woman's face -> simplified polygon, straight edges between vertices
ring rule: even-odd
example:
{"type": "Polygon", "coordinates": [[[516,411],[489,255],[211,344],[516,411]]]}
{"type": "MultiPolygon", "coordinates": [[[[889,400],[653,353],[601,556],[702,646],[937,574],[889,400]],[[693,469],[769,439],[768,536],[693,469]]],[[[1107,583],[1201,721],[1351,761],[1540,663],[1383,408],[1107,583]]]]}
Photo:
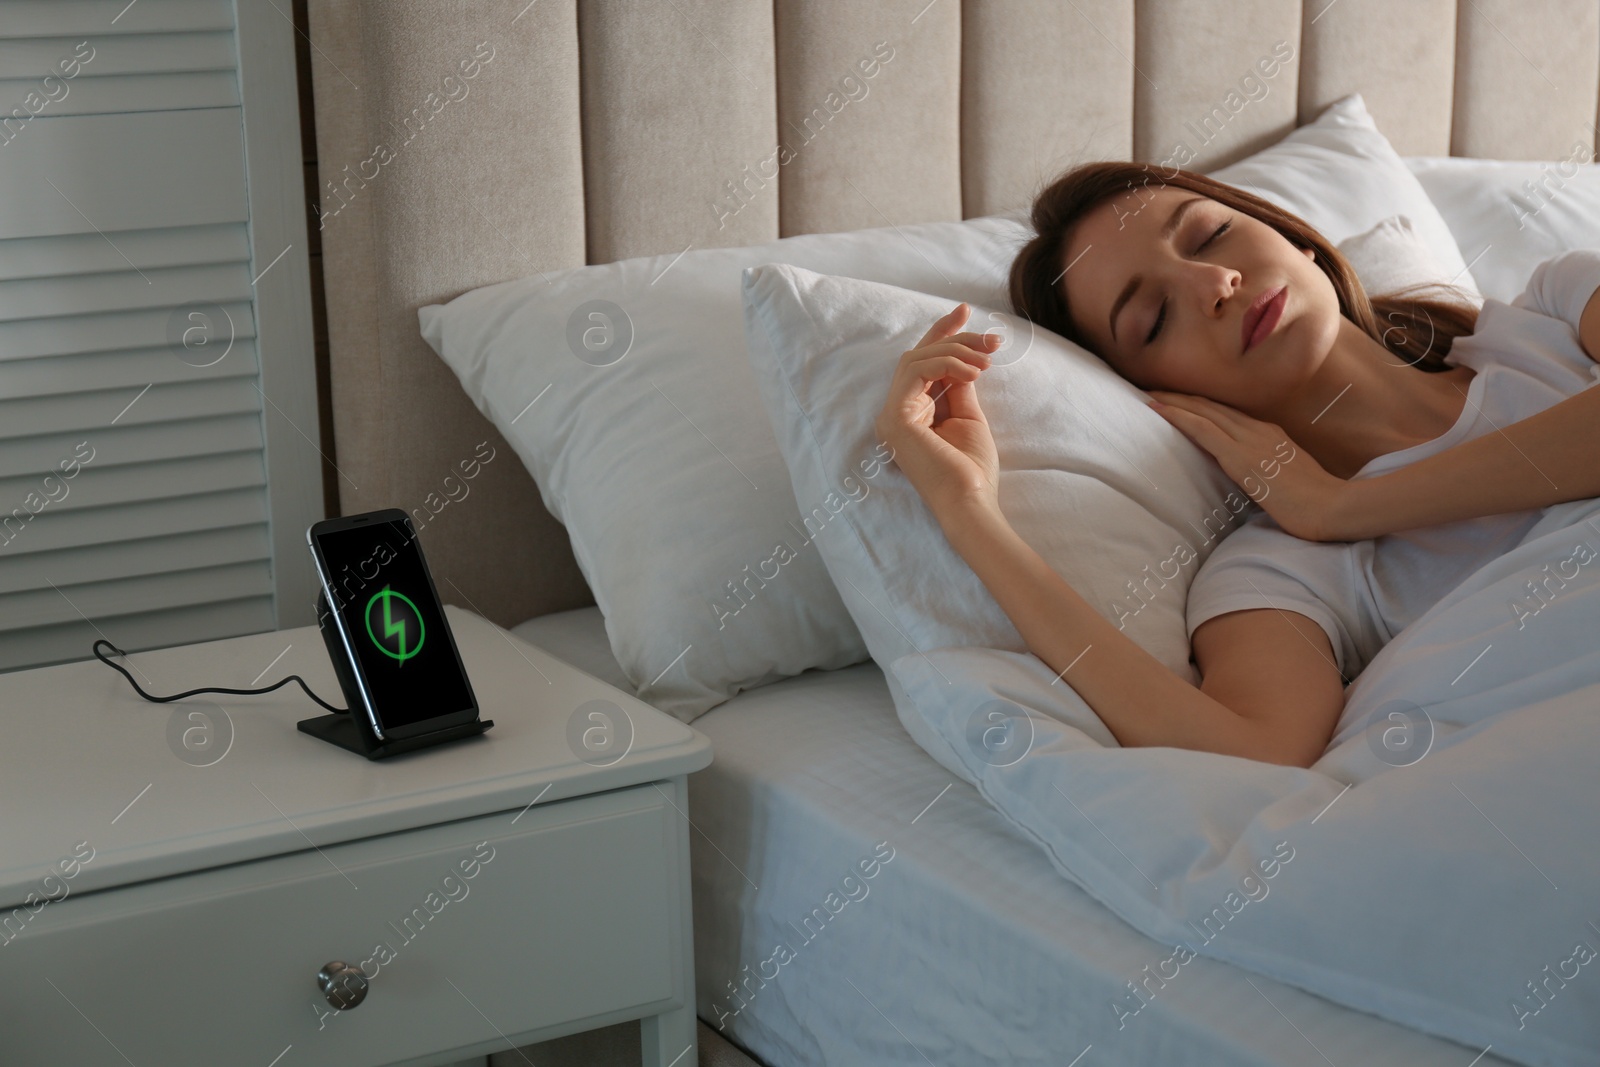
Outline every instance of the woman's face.
{"type": "Polygon", "coordinates": [[[1218,202],[1184,189],[1151,186],[1107,200],[1081,218],[1068,236],[1063,263],[1067,300],[1076,326],[1093,350],[1124,377],[1141,388],[1202,395],[1247,412],[1270,411],[1305,383],[1324,360],[1339,330],[1340,310],[1332,284],[1304,250],[1297,248],[1270,226],[1218,202]]]}

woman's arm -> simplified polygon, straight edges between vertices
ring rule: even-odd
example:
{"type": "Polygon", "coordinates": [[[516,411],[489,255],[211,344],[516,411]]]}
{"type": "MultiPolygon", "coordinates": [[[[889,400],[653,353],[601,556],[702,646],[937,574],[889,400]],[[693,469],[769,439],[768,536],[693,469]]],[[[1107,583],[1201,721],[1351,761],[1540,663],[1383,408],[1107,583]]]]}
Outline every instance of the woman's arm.
{"type": "MultiPolygon", "coordinates": [[[[1532,416],[1378,477],[1345,481],[1326,472],[1307,454],[1293,447],[1280,428],[1203,397],[1152,391],[1159,412],[1216,459],[1226,472],[1291,535],[1314,541],[1358,541],[1407,529],[1600,497],[1600,388],[1590,387],[1532,416]]],[[[1600,361],[1600,289],[1590,295],[1579,318],[1579,343],[1590,358],[1600,361]]]]}
{"type": "Polygon", "coordinates": [[[1310,620],[1298,631],[1294,612],[1239,612],[1205,623],[1210,644],[1194,639],[1208,683],[1198,689],[1172,672],[1097,612],[1018,536],[998,508],[998,458],[974,385],[989,361],[993,338],[957,332],[970,311],[961,304],[901,358],[876,429],[894,450],[894,460],[935,515],[952,546],[973,569],[1035,654],[1079,694],[1122,744],[1189,748],[1306,767],[1321,755],[1344,700],[1326,635],[1310,620]],[[1318,700],[1307,706],[1309,675],[1317,675],[1318,700]]]}
{"type": "MultiPolygon", "coordinates": [[[[1362,540],[1401,530],[1488,515],[1538,508],[1569,501],[1600,497],[1600,387],[1590,387],[1527,418],[1381,476],[1348,482],[1331,515],[1328,540],[1362,540]]],[[[1579,342],[1590,358],[1600,361],[1600,293],[1600,289],[1587,300],[1579,324],[1579,342]]]]}
{"type": "MultiPolygon", "coordinates": [[[[1225,651],[1212,651],[1202,689],[1190,685],[1103,617],[1022,540],[998,511],[973,508],[938,514],[949,541],[974,570],[1024,638],[1030,651],[1056,672],[1092,708],[1122,746],[1165,746],[1205,751],[1306,768],[1322,755],[1343,704],[1343,689],[1326,636],[1316,624],[1295,613],[1264,610],[1222,616],[1201,627],[1235,626],[1235,639],[1225,651]],[[1239,711],[1215,698],[1208,689],[1229,697],[1239,711]]],[[[1197,629],[1195,651],[1203,651],[1197,629]]]]}
{"type": "Polygon", "coordinates": [[[1397,531],[1482,516],[1545,507],[1555,504],[1600,496],[1600,388],[1589,388],[1526,419],[1458,445],[1384,475],[1351,481],[1337,499],[1327,540],[1364,540],[1397,531]]]}

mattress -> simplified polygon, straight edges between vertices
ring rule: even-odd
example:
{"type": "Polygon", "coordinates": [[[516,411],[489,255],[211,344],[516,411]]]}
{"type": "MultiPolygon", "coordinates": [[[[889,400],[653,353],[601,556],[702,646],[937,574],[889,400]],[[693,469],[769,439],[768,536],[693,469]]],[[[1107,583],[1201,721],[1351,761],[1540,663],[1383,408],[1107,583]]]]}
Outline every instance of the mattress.
{"type": "MultiPolygon", "coordinates": [[[[816,671],[741,694],[692,723],[714,743],[714,763],[689,778],[697,1011],[702,1020],[770,1065],[879,1064],[1226,1067],[1293,1065],[1388,1067],[1490,1067],[1507,1061],[1349,1009],[1204,956],[1174,967],[1173,948],[1144,937],[1055,871],[1039,847],[919,748],[901,727],[880,669],[869,663],[837,671],[816,671]]],[[[532,619],[512,631],[594,676],[631,692],[609,649],[599,609],[589,608],[532,619]]],[[[1403,921],[1417,903],[1396,897],[1396,913],[1373,922],[1403,921]]]]}

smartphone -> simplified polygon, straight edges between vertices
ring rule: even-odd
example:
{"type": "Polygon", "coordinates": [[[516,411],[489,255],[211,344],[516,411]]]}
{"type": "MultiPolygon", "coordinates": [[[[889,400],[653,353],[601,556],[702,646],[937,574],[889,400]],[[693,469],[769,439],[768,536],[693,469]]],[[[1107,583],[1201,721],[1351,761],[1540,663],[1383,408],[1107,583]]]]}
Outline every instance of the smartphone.
{"type": "Polygon", "coordinates": [[[478,719],[478,705],[408,515],[398,508],[323,520],[308,528],[307,537],[324,595],[363,706],[350,708],[353,715],[364,715],[379,740],[406,738],[478,719]]]}

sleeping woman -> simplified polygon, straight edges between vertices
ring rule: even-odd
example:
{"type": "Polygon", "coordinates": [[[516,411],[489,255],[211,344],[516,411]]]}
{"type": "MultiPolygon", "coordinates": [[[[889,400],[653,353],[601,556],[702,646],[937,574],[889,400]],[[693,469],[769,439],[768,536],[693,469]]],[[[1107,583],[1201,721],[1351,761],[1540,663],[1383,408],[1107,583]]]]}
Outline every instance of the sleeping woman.
{"type": "Polygon", "coordinates": [[[999,339],[963,330],[970,308],[959,304],[901,358],[876,427],[952,544],[985,584],[1036,655],[1075,689],[1123,745],[1184,747],[1303,767],[1321,758],[1344,707],[1344,687],[1389,640],[1485,562],[1515,546],[1552,505],[1600,496],[1600,390],[1586,388],[1600,379],[1600,251],[1571,251],[1542,264],[1512,304],[1489,300],[1482,309],[1440,298],[1369,297],[1335,247],[1302,220],[1250,194],[1199,175],[1123,163],[1095,163],[1066,172],[1037,197],[1030,216],[1035,232],[1010,269],[1010,297],[1019,314],[1082,345],[1157,401],[1156,409],[1241,484],[1287,440],[1292,449],[1251,518],[1218,545],[1193,580],[1186,611],[1198,688],[1163,666],[1081,597],[1010,527],[997,502],[998,461],[976,385],[999,339]]]}

